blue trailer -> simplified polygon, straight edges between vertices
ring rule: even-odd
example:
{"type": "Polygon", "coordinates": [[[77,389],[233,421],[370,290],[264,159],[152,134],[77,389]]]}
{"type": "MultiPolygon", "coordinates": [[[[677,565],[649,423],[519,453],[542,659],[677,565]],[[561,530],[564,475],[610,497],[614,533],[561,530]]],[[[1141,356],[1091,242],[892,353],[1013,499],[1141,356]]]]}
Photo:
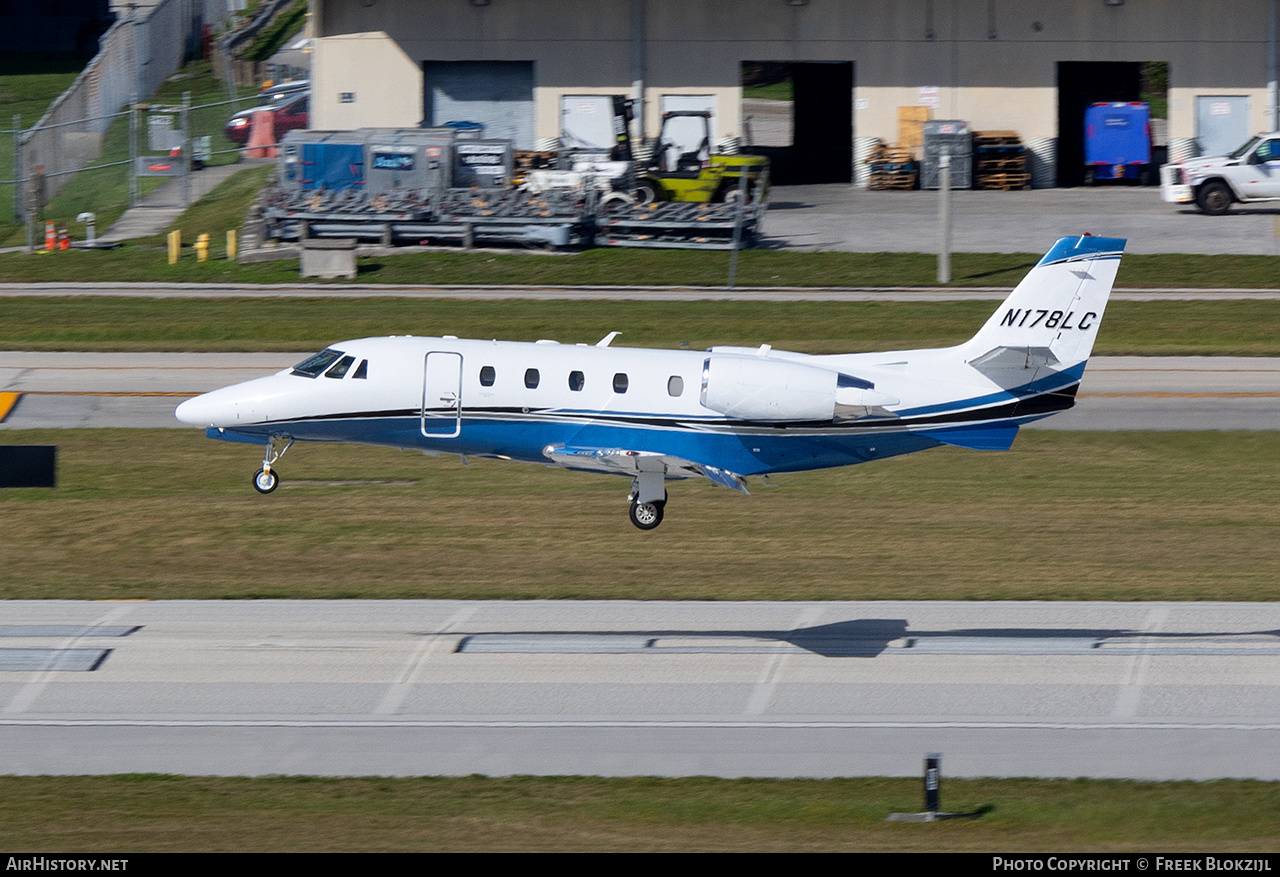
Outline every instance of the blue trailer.
{"type": "Polygon", "coordinates": [[[1110,103],[1096,103],[1085,110],[1085,150],[1086,182],[1109,179],[1142,179],[1146,175],[1151,159],[1149,108],[1145,102],[1114,102],[1110,103]]]}

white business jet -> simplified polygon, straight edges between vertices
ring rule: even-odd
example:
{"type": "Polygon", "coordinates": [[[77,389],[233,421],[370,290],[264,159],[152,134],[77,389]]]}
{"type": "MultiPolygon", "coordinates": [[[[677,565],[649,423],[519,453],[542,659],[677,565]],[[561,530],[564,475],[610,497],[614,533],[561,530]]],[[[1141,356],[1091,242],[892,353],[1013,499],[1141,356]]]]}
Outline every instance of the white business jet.
{"type": "Polygon", "coordinates": [[[360,339],[336,344],[277,374],[219,389],[184,402],[175,410],[179,421],[207,428],[209,438],[265,444],[264,462],[252,479],[255,489],[268,494],[280,484],[275,464],[295,440],[358,443],[527,462],[631,476],[630,518],[641,530],[655,529],[663,520],[667,480],[701,477],[746,493],[746,477],[848,465],[948,445],[984,450],[1008,450],[1020,425],[1072,407],[1116,275],[1125,240],[1086,236],[1059,239],[971,340],[951,348],[813,356],[761,347],[714,347],[704,352],[610,347],[615,331],[593,346],[405,336],[360,339]]]}

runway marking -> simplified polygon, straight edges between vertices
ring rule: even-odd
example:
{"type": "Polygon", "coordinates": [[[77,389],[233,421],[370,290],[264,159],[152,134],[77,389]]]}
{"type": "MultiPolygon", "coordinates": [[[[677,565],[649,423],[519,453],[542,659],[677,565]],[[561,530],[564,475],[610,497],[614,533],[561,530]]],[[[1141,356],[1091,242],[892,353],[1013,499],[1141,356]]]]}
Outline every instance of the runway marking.
{"type": "MultiPolygon", "coordinates": [[[[1144,636],[1138,639],[1139,649],[1128,663],[1112,712],[1112,718],[1118,720],[1130,719],[1135,716],[1153,651],[1145,647],[1149,641],[1144,636]]],[[[1155,606],[1148,613],[1143,630],[1150,634],[1157,634],[1168,621],[1171,611],[1170,606],[1155,606]]]]}
{"type": "Polygon", "coordinates": [[[1078,393],[1076,398],[1225,398],[1280,398],[1280,392],[1247,393],[1243,392],[1237,393],[1182,393],[1160,392],[1133,392],[1125,393],[1091,392],[1089,393],[1078,393]]]}
{"type": "Polygon", "coordinates": [[[471,618],[479,609],[479,605],[469,605],[461,608],[449,618],[444,623],[435,633],[425,636],[406,661],[396,681],[389,685],[381,701],[375,709],[375,713],[381,715],[394,714],[398,712],[407,694],[412,690],[415,679],[430,657],[442,649],[450,631],[471,618]]]}
{"type": "MultiPolygon", "coordinates": [[[[55,668],[49,668],[38,672],[23,686],[18,691],[0,711],[0,715],[20,714],[27,711],[31,704],[35,701],[59,670],[55,668]]],[[[108,625],[132,611],[134,605],[116,605],[88,626],[93,627],[108,625]]],[[[72,636],[59,645],[57,650],[71,650],[82,636],[72,636]]],[[[99,659],[95,668],[102,663],[99,659]]]]}
{"type": "Polygon", "coordinates": [[[0,422],[3,422],[17,404],[22,394],[15,392],[0,392],[0,422]]]}
{"type": "Polygon", "coordinates": [[[668,729],[893,730],[1058,730],[1103,731],[1129,730],[1146,731],[1247,731],[1280,732],[1280,724],[1272,723],[1105,722],[996,721],[882,721],[694,720],[462,720],[364,719],[342,720],[263,719],[255,720],[230,719],[204,720],[127,719],[107,720],[75,719],[28,719],[0,718],[0,727],[95,727],[361,729],[434,728],[491,729],[668,729]]]}
{"type": "Polygon", "coordinates": [[[115,397],[193,397],[201,394],[197,391],[189,392],[173,392],[117,391],[25,391],[25,395],[52,396],[62,396],[115,397]]]}
{"type": "MultiPolygon", "coordinates": [[[[764,713],[776,692],[783,665],[787,657],[788,652],[775,652],[765,661],[755,687],[744,709],[744,715],[759,715],[764,713]]],[[[826,607],[812,606],[805,609],[792,624],[790,630],[795,630],[815,627],[826,607]]]]}

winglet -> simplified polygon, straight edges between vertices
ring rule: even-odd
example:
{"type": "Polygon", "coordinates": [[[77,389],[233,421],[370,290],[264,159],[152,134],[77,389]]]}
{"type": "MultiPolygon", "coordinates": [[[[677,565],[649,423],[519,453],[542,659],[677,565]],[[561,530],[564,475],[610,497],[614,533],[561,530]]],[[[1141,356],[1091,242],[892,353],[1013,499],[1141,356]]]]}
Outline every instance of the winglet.
{"type": "Polygon", "coordinates": [[[612,341],[622,333],[619,331],[611,331],[594,345],[597,347],[609,347],[612,341]]]}

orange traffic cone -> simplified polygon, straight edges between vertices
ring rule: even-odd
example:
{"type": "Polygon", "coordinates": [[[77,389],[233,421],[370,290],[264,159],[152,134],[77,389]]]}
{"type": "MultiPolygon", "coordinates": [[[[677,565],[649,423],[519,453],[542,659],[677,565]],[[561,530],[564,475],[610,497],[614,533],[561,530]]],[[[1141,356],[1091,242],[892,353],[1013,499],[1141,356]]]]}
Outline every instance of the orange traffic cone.
{"type": "Polygon", "coordinates": [[[56,245],[56,236],[55,223],[47,220],[45,234],[45,250],[50,251],[54,250],[56,245]]]}
{"type": "Polygon", "coordinates": [[[248,143],[247,156],[256,158],[276,157],[275,137],[274,112],[267,110],[258,110],[251,115],[251,127],[248,143]]]}
{"type": "Polygon", "coordinates": [[[70,241],[66,226],[64,224],[59,226],[58,231],[57,244],[58,250],[66,250],[70,248],[70,241]]]}

